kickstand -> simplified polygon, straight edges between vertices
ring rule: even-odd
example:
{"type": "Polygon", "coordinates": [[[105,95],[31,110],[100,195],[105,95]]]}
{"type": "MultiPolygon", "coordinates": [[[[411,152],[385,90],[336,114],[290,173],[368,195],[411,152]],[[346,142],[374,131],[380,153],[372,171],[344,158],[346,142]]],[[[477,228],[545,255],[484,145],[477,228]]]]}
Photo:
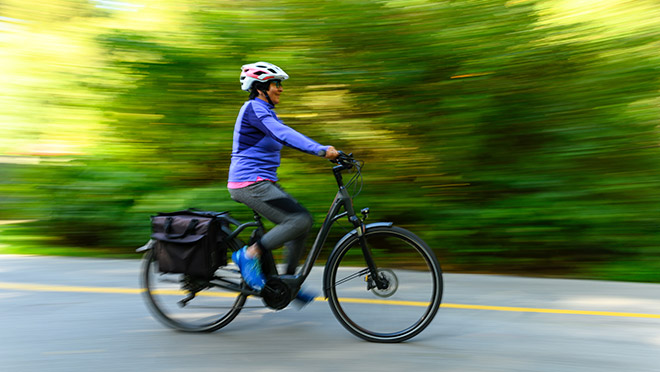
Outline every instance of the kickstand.
{"type": "Polygon", "coordinates": [[[187,304],[189,302],[195,298],[196,294],[196,292],[192,292],[192,290],[186,297],[178,302],[179,306],[181,307],[185,307],[187,304]]]}

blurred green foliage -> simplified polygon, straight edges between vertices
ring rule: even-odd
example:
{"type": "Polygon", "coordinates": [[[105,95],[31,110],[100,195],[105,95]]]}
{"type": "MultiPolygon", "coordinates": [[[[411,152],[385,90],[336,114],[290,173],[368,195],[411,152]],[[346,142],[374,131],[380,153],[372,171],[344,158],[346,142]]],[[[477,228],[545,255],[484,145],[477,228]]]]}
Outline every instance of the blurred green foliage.
{"type": "MultiPolygon", "coordinates": [[[[134,247],[147,239],[149,214],[191,207],[229,211],[246,220],[250,211],[230,200],[225,186],[236,113],[247,95],[239,89],[238,77],[241,64],[263,60],[282,66],[291,76],[277,111],[287,124],[322,143],[334,145],[365,160],[365,188],[355,204],[371,207],[373,220],[391,220],[421,235],[436,251],[447,270],[522,273],[659,281],[660,257],[659,213],[660,153],[658,146],[660,11],[654,1],[485,0],[437,1],[413,0],[270,1],[266,3],[202,0],[113,2],[98,0],[51,0],[35,7],[16,0],[0,4],[1,59],[6,77],[0,90],[5,98],[0,114],[4,136],[0,140],[0,220],[30,219],[32,229],[56,238],[62,245],[121,248],[134,247]]],[[[335,192],[328,164],[292,150],[284,150],[280,182],[321,220],[335,192]]]]}

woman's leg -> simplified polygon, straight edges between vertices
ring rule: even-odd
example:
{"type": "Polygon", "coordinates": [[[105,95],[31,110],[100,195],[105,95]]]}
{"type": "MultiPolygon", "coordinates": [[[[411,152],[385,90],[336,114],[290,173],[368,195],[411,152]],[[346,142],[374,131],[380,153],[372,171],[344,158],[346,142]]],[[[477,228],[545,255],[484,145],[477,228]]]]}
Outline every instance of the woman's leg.
{"type": "Polygon", "coordinates": [[[259,245],[262,249],[273,250],[285,244],[287,249],[287,274],[294,274],[303,250],[305,240],[313,221],[310,213],[290,195],[282,190],[278,185],[268,181],[262,181],[240,189],[230,189],[230,194],[233,199],[246,205],[256,211],[261,215],[277,225],[261,238],[259,245]]]}

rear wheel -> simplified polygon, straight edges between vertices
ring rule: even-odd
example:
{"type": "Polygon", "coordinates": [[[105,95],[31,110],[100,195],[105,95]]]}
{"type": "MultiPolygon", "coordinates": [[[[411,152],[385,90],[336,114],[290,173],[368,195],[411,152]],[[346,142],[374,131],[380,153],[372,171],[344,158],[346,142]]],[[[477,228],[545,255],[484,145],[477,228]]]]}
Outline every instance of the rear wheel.
{"type": "MultiPolygon", "coordinates": [[[[154,250],[150,250],[145,253],[142,270],[142,284],[148,307],[156,318],[166,325],[175,329],[190,332],[211,332],[226,326],[237,316],[246,300],[246,295],[211,285],[208,280],[195,279],[183,274],[172,274],[159,272],[154,250]],[[194,293],[194,299],[189,297],[194,293]]],[[[241,281],[240,273],[234,271],[220,269],[215,273],[220,277],[237,283],[241,281]]]]}
{"type": "Polygon", "coordinates": [[[437,312],[441,303],[443,285],[441,268],[432,250],[419,238],[407,230],[391,226],[380,226],[367,229],[365,234],[366,240],[377,269],[378,281],[373,277],[365,263],[364,256],[357,235],[348,238],[332,253],[327,265],[328,272],[325,285],[331,309],[341,324],[352,333],[366,340],[374,342],[401,342],[417,335],[430,324],[437,312]]]}

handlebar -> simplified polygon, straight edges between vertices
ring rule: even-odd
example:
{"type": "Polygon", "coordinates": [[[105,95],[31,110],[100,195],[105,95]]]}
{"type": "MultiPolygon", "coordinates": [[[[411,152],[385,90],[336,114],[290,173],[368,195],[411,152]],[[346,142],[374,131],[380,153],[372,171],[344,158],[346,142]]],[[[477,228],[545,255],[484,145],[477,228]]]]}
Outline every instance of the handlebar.
{"type": "Polygon", "coordinates": [[[341,151],[338,151],[339,155],[335,160],[330,160],[332,163],[341,165],[348,169],[353,167],[353,166],[358,164],[357,160],[355,160],[352,153],[347,154],[341,151]]]}
{"type": "Polygon", "coordinates": [[[344,187],[341,173],[346,170],[354,169],[356,170],[355,174],[346,185],[346,189],[352,185],[355,187],[352,198],[358,196],[362,189],[362,177],[361,173],[363,162],[355,159],[352,153],[347,154],[341,151],[338,151],[338,157],[330,162],[336,165],[332,168],[338,185],[340,189],[344,187]]]}
{"type": "MultiPolygon", "coordinates": [[[[352,153],[347,154],[341,151],[338,151],[339,155],[336,159],[332,160],[328,160],[331,162],[342,166],[346,169],[350,169],[354,166],[359,165],[359,161],[354,158],[352,153]]],[[[323,158],[326,154],[326,150],[320,150],[317,155],[323,158]]]]}

